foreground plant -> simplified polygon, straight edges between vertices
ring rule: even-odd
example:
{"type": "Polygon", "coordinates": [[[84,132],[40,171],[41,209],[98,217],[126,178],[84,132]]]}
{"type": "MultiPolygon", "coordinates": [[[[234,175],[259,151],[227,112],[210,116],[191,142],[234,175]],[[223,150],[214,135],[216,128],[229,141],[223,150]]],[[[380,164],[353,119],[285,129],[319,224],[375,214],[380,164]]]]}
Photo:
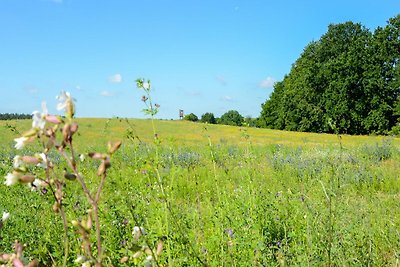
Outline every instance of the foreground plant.
{"type": "MultiPolygon", "coordinates": [[[[17,184],[25,184],[33,191],[40,191],[43,195],[50,191],[53,196],[54,202],[52,208],[55,213],[59,214],[62,220],[64,229],[64,255],[63,266],[67,265],[69,251],[68,228],[68,222],[66,217],[64,201],[64,188],[67,183],[77,181],[80,185],[85,196],[91,207],[87,212],[87,217],[71,221],[82,241],[84,263],[83,266],[102,265],[103,254],[101,234],[101,227],[99,219],[99,203],[101,194],[107,175],[107,171],[111,165],[110,161],[112,156],[121,146],[121,142],[109,143],[107,153],[91,152],[86,155],[92,159],[100,162],[97,172],[100,180],[97,190],[91,193],[82,174],[78,171],[77,162],[78,156],[75,152],[73,144],[73,136],[78,132],[78,124],[74,121],[75,109],[74,100],[68,92],[63,92],[57,97],[58,101],[57,110],[64,110],[64,117],[49,115],[46,104],[42,102],[42,112],[34,111],[32,118],[32,128],[20,137],[15,139],[15,148],[19,149],[36,140],[41,144],[43,150],[32,155],[18,155],[13,158],[13,171],[6,175],[4,185],[11,186],[17,184]],[[51,151],[56,151],[64,158],[67,168],[63,168],[54,164],[49,156],[51,151]],[[94,222],[97,249],[94,249],[90,241],[94,222]],[[36,171],[39,167],[43,171],[36,171]]],[[[15,249],[22,250],[18,244],[15,249]]],[[[24,266],[13,263],[15,267],[24,266]]]]}

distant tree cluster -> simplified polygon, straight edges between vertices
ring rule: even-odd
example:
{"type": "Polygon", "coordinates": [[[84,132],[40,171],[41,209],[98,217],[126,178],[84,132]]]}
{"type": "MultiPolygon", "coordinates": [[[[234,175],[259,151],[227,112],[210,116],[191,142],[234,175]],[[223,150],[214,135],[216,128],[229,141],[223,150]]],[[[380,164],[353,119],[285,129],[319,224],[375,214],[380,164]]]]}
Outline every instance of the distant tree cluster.
{"type": "Polygon", "coordinates": [[[213,113],[207,112],[202,115],[200,121],[198,118],[195,114],[191,113],[187,115],[184,116],[184,120],[192,121],[195,122],[199,121],[203,123],[216,124],[220,124],[236,126],[240,126],[244,125],[251,126],[256,126],[256,119],[253,119],[249,117],[245,118],[237,111],[235,110],[230,110],[222,115],[220,118],[216,118],[213,113]]]}
{"type": "Polygon", "coordinates": [[[9,113],[0,113],[0,120],[6,120],[23,119],[31,119],[32,117],[32,115],[30,114],[25,114],[9,113]]]}
{"type": "Polygon", "coordinates": [[[371,133],[384,134],[392,130],[400,130],[400,15],[390,19],[385,27],[378,27],[373,33],[360,24],[351,22],[329,25],[328,30],[318,41],[314,41],[307,45],[300,57],[293,65],[289,74],[284,77],[283,81],[277,82],[269,99],[262,106],[262,110],[257,124],[261,127],[296,131],[319,132],[330,132],[354,134],[367,134],[371,133]]]}

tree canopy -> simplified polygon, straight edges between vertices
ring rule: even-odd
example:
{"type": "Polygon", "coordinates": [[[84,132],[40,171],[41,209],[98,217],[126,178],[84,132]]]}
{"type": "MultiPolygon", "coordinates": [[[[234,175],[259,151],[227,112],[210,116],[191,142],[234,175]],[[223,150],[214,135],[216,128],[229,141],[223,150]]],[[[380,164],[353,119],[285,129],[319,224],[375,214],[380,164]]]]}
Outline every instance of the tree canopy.
{"type": "Polygon", "coordinates": [[[260,127],[288,130],[314,132],[332,132],[353,134],[386,133],[395,126],[399,117],[400,69],[399,63],[400,55],[400,15],[390,19],[385,27],[378,27],[373,33],[359,23],[349,22],[329,25],[328,30],[318,41],[314,41],[308,44],[301,55],[292,66],[290,73],[286,75],[282,81],[276,83],[273,92],[270,97],[262,106],[261,114],[258,122],[260,127]]]}
{"type": "Polygon", "coordinates": [[[237,111],[235,110],[230,110],[222,115],[217,123],[222,124],[236,126],[241,126],[244,120],[243,116],[237,111]]]}
{"type": "Polygon", "coordinates": [[[201,117],[201,122],[205,123],[214,124],[216,123],[216,120],[214,114],[209,112],[204,113],[201,117]]]}

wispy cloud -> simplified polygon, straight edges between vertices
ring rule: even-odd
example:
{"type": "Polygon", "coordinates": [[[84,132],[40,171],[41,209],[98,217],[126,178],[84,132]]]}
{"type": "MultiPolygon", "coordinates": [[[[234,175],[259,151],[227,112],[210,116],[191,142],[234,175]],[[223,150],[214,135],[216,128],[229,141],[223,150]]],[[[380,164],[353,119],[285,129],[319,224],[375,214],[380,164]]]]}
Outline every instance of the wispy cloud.
{"type": "Polygon", "coordinates": [[[221,85],[226,86],[227,84],[226,78],[222,75],[219,75],[214,78],[221,84],[221,85]]]}
{"type": "Polygon", "coordinates": [[[102,96],[106,97],[110,97],[114,96],[114,93],[112,92],[106,91],[108,90],[104,90],[99,94],[102,96]]]}
{"type": "Polygon", "coordinates": [[[35,95],[39,93],[39,89],[36,87],[32,85],[26,85],[28,86],[24,86],[24,90],[30,94],[35,95]]]}
{"type": "Polygon", "coordinates": [[[118,74],[115,74],[109,77],[109,82],[112,83],[121,83],[122,81],[122,75],[117,73],[118,74]]]}
{"type": "Polygon", "coordinates": [[[259,87],[264,88],[272,88],[274,85],[276,81],[273,77],[269,76],[267,77],[259,83],[259,87]]]}
{"type": "Polygon", "coordinates": [[[81,91],[82,89],[80,85],[76,85],[75,88],[77,91],[81,91]]]}
{"type": "Polygon", "coordinates": [[[233,98],[230,96],[227,95],[223,96],[219,99],[222,101],[229,102],[233,101],[233,98]]]}

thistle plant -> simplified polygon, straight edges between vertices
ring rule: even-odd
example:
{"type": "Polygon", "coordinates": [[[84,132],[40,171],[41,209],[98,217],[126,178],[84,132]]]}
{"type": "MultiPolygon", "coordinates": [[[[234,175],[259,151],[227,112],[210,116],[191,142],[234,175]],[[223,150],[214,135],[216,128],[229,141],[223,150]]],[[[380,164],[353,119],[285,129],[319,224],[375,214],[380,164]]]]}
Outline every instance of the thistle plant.
{"type": "MultiPolygon", "coordinates": [[[[68,92],[62,92],[57,98],[59,102],[56,109],[64,111],[64,116],[49,115],[45,102],[42,103],[42,111],[33,111],[32,116],[32,128],[20,137],[14,139],[16,149],[20,149],[37,140],[43,150],[32,155],[18,155],[13,158],[13,170],[5,176],[5,185],[10,186],[17,184],[27,185],[33,191],[37,191],[43,194],[51,192],[54,202],[52,207],[53,211],[61,217],[64,231],[64,253],[63,266],[67,265],[69,251],[68,228],[69,224],[66,215],[64,202],[65,194],[64,189],[67,183],[78,182],[90,206],[86,217],[70,221],[82,240],[83,254],[78,260],[84,259],[83,266],[102,265],[103,252],[99,216],[99,204],[101,193],[107,177],[107,171],[111,165],[110,160],[112,156],[121,146],[121,142],[109,143],[107,153],[89,152],[87,156],[100,162],[97,173],[100,179],[97,189],[93,192],[89,189],[83,176],[78,170],[78,156],[75,152],[73,144],[73,136],[78,132],[78,124],[74,121],[75,109],[74,100],[68,92]],[[57,166],[52,160],[50,154],[53,150],[59,153],[65,161],[66,167],[57,166]],[[97,249],[93,249],[90,239],[94,223],[97,249]]],[[[22,250],[21,245],[16,246],[16,250],[22,250]]],[[[13,266],[23,266],[13,262],[13,266]]]]}
{"type": "Polygon", "coordinates": [[[154,141],[157,145],[160,142],[156,130],[154,122],[154,116],[158,113],[160,106],[159,104],[153,104],[150,93],[151,91],[151,81],[149,80],[141,79],[137,79],[136,82],[138,88],[143,90],[146,94],[142,96],[141,100],[145,103],[146,107],[146,108],[141,111],[146,115],[150,115],[151,117],[152,126],[153,130],[154,137],[154,141]]]}

